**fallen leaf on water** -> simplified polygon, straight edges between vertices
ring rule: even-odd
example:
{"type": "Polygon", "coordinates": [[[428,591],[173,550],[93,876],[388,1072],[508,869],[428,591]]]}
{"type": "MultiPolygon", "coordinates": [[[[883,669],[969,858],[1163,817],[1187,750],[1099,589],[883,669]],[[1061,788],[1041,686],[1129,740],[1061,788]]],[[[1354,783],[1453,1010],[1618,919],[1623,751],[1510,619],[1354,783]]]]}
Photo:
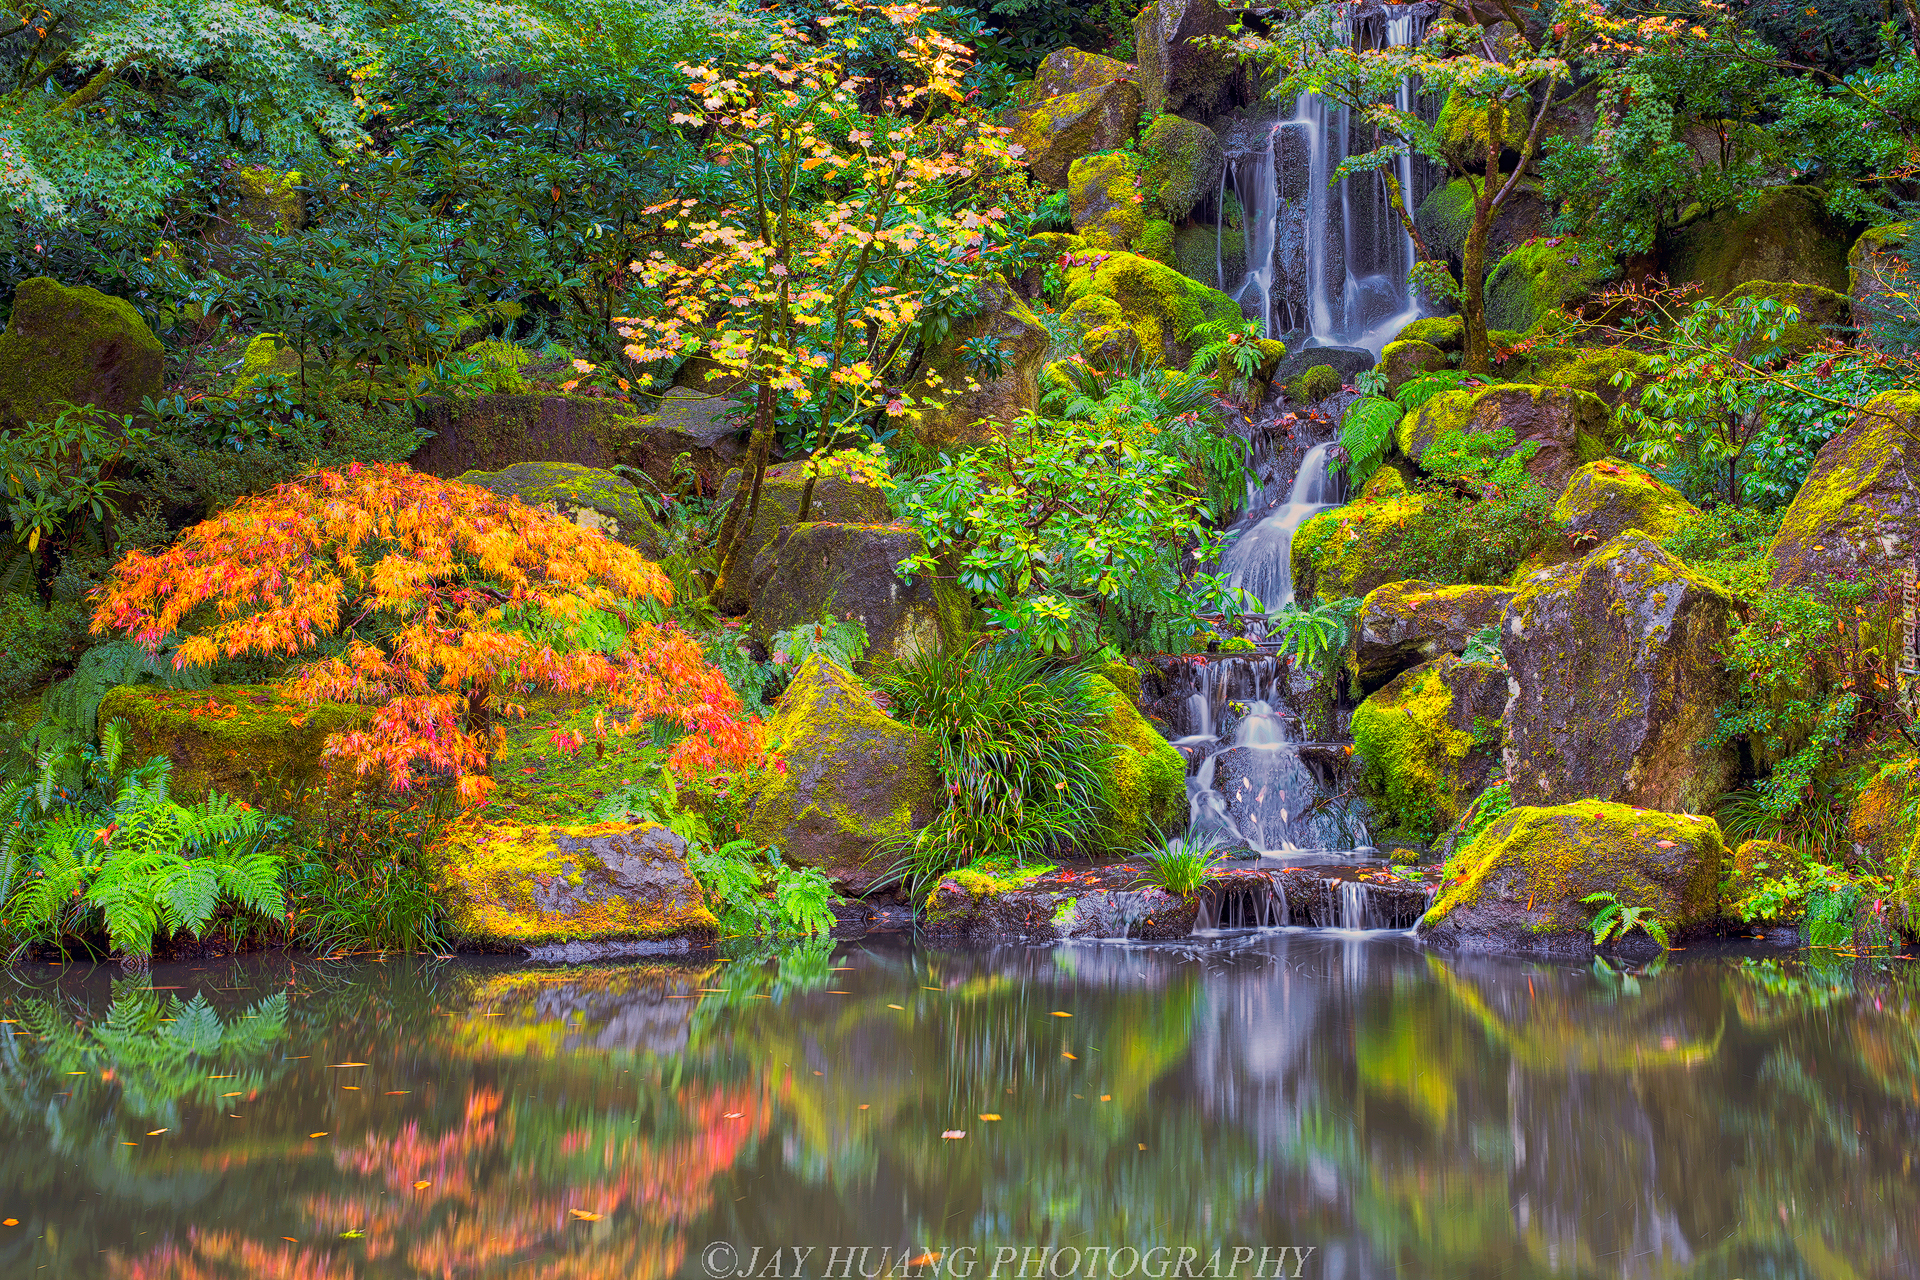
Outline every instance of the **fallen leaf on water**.
{"type": "Polygon", "coordinates": [[[351,1229],[341,1233],[339,1238],[344,1239],[359,1239],[364,1238],[364,1232],[356,1229],[351,1229]]]}
{"type": "Polygon", "coordinates": [[[602,1218],[602,1214],[579,1209],[573,1209],[569,1211],[575,1219],[582,1221],[597,1221],[602,1218]]]}
{"type": "Polygon", "coordinates": [[[167,1133],[169,1129],[161,1129],[147,1132],[146,1136],[158,1136],[167,1133]]]}
{"type": "Polygon", "coordinates": [[[1061,1056],[1073,1060],[1077,1060],[1077,1056],[1067,1051],[1063,1051],[1061,1056]]]}
{"type": "Polygon", "coordinates": [[[743,1117],[743,1113],[726,1113],[722,1118],[729,1119],[737,1119],[743,1117]]]}
{"type": "Polygon", "coordinates": [[[329,1136],[328,1131],[322,1131],[309,1134],[309,1138],[315,1138],[329,1136]]]}
{"type": "Polygon", "coordinates": [[[292,1237],[282,1236],[281,1239],[291,1242],[298,1243],[297,1239],[292,1237]]]}
{"type": "Polygon", "coordinates": [[[869,1109],[870,1104],[860,1104],[858,1109],[863,1111],[869,1109]]]}
{"type": "Polygon", "coordinates": [[[1100,1100],[1104,1102],[1111,1101],[1111,1095],[1101,1095],[1100,1100]]]}
{"type": "Polygon", "coordinates": [[[370,1064],[359,1062],[345,1062],[338,1064],[329,1064],[329,1069],[337,1068],[363,1067],[370,1064]]]}
{"type": "Polygon", "coordinates": [[[999,1121],[1002,1117],[997,1113],[979,1113],[979,1119],[983,1121],[999,1121]]]}
{"type": "Polygon", "coordinates": [[[0,1226],[5,1226],[10,1227],[18,1225],[18,1220],[13,1218],[8,1218],[0,1221],[0,1226]]]}
{"type": "Polygon", "coordinates": [[[936,1264],[942,1256],[942,1252],[928,1252],[911,1259],[907,1265],[911,1267],[930,1266],[936,1264]]]}
{"type": "Polygon", "coordinates": [[[933,986],[926,986],[922,985],[921,989],[933,991],[943,991],[945,988],[933,986]]]}
{"type": "Polygon", "coordinates": [[[961,1130],[947,1130],[942,1133],[942,1138],[946,1140],[963,1139],[966,1137],[966,1132],[961,1130]]]}
{"type": "Polygon", "coordinates": [[[396,1096],[408,1094],[411,1091],[403,1090],[397,1090],[395,1091],[387,1091],[384,1096],[396,1096]]]}
{"type": "Polygon", "coordinates": [[[904,1011],[904,1006],[890,1003],[886,1006],[891,1009],[900,1010],[904,1011]]]}
{"type": "Polygon", "coordinates": [[[1146,1150],[1146,1146],[1143,1142],[1137,1145],[1138,1150],[1142,1151],[1146,1150]]]}
{"type": "Polygon", "coordinates": [[[139,1145],[135,1142],[129,1141],[123,1141],[119,1145],[134,1146],[139,1145]]]}
{"type": "Polygon", "coordinates": [[[1060,1011],[1053,1011],[1050,1016],[1065,1018],[1069,1018],[1073,1016],[1071,1013],[1060,1011]]]}
{"type": "Polygon", "coordinates": [[[233,1092],[220,1095],[221,1097],[226,1098],[240,1096],[244,1096],[242,1092],[233,1092]]]}
{"type": "Polygon", "coordinates": [[[426,1189],[432,1185],[430,1181],[421,1180],[423,1181],[416,1181],[413,1185],[413,1189],[418,1190],[426,1189]]]}

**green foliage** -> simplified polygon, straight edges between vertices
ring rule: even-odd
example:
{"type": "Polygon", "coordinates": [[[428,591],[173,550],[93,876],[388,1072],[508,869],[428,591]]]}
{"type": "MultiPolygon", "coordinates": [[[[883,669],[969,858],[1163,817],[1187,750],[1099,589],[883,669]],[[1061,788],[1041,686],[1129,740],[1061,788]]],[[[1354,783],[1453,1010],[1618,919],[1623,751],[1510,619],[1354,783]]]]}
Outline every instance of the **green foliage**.
{"type": "Polygon", "coordinates": [[[1244,440],[1223,431],[1219,405],[1206,379],[1151,363],[1130,364],[1115,370],[1103,370],[1082,359],[1066,361],[1061,371],[1066,385],[1048,391],[1042,404],[1063,418],[1113,430],[1145,442],[1158,452],[1175,456],[1187,465],[1186,485],[1204,501],[1206,509],[1216,522],[1231,517],[1244,501],[1249,458],[1244,440]]]}
{"type": "Polygon", "coordinates": [[[155,653],[134,641],[119,640],[91,647],[80,656],[71,675],[49,687],[42,696],[40,718],[20,745],[29,757],[65,758],[65,754],[98,737],[98,709],[107,692],[116,687],[150,682],[181,689],[203,688],[212,683],[208,672],[198,668],[174,668],[170,645],[155,653]]]}
{"type": "Polygon", "coordinates": [[[831,904],[839,900],[830,880],[816,867],[795,868],[786,864],[774,850],[761,848],[746,840],[737,840],[716,848],[690,846],[686,865],[701,886],[709,906],[729,936],[806,936],[827,934],[836,924],[831,904]]]}
{"type": "Polygon", "coordinates": [[[1423,505],[1407,514],[1399,526],[1383,540],[1380,556],[1389,581],[1423,580],[1446,584],[1498,584],[1507,582],[1519,567],[1561,534],[1552,517],[1553,497],[1528,478],[1489,497],[1473,497],[1428,483],[1422,488],[1423,505]]]}
{"type": "Polygon", "coordinates": [[[1623,905],[1612,891],[1586,894],[1580,902],[1599,908],[1591,924],[1594,946],[1600,946],[1611,940],[1622,940],[1635,929],[1642,931],[1664,949],[1670,946],[1668,930],[1649,907],[1623,905]]]}
{"type": "Polygon", "coordinates": [[[1539,448],[1537,442],[1529,440],[1516,447],[1513,428],[1504,426],[1492,432],[1452,430],[1442,432],[1420,457],[1422,471],[1441,480],[1462,479],[1490,485],[1504,491],[1537,484],[1526,471],[1525,464],[1539,448]]]}
{"type": "Polygon", "coordinates": [[[286,875],[291,933],[297,941],[322,953],[385,951],[444,953],[451,948],[441,927],[443,912],[428,851],[437,840],[452,816],[451,794],[443,787],[402,806],[373,791],[359,788],[341,795],[323,791],[316,819],[295,832],[289,843],[290,860],[286,875]]]}
{"type": "Polygon", "coordinates": [[[1035,654],[1014,648],[982,646],[966,656],[924,649],[888,667],[876,680],[896,718],[935,734],[944,807],[924,829],[906,839],[900,851],[902,873],[915,894],[950,869],[984,856],[1005,854],[1024,862],[1080,845],[1089,834],[1102,800],[1097,766],[1108,748],[1095,729],[1102,710],[1082,668],[1053,668],[1035,654]]]}
{"type": "Polygon", "coordinates": [[[1306,609],[1291,601],[1269,615],[1272,636],[1278,643],[1277,655],[1324,674],[1329,670],[1331,661],[1342,653],[1350,640],[1362,601],[1358,596],[1318,601],[1306,609]]]}
{"type": "Polygon", "coordinates": [[[1220,856],[1217,835],[1197,838],[1182,835],[1146,852],[1147,865],[1134,884],[1159,888],[1184,898],[1192,896],[1202,888],[1210,872],[1220,856]]]}
{"type": "Polygon", "coordinates": [[[1497,819],[1511,810],[1511,787],[1508,781],[1502,780],[1488,786],[1473,803],[1463,818],[1461,830],[1455,849],[1464,852],[1497,819]]]}
{"type": "Polygon", "coordinates": [[[0,698],[11,698],[30,691],[68,661],[87,635],[86,610],[78,602],[57,600],[44,606],[32,595],[12,594],[0,596],[0,698]]]}
{"type": "Polygon", "coordinates": [[[1500,642],[1500,626],[1496,623],[1480,628],[1471,634],[1460,658],[1465,662],[1506,664],[1500,642]]]}
{"type": "Polygon", "coordinates": [[[775,634],[770,641],[770,663],[782,677],[782,686],[813,654],[822,654],[841,667],[851,669],[865,658],[870,643],[864,625],[857,617],[837,621],[825,618],[818,622],[801,624],[775,634]]]}
{"type": "Polygon", "coordinates": [[[48,423],[30,423],[16,429],[0,430],[0,476],[4,476],[6,515],[16,541],[30,553],[48,556],[88,541],[101,552],[108,549],[114,500],[128,490],[117,474],[129,447],[145,442],[149,433],[132,425],[132,418],[116,418],[90,406],[67,405],[48,423]]]}
{"type": "Polygon", "coordinates": [[[990,381],[1000,377],[1012,367],[1012,356],[999,339],[991,335],[982,335],[963,342],[959,354],[963,364],[982,380],[990,381]]]}
{"type": "Polygon", "coordinates": [[[1461,370],[1443,370],[1419,374],[1405,382],[1393,395],[1393,400],[1410,413],[1443,392],[1473,388],[1488,385],[1488,378],[1461,370]]]}
{"type": "Polygon", "coordinates": [[[1839,869],[1812,858],[1805,858],[1798,866],[1778,868],[1780,874],[1765,877],[1746,896],[1733,903],[1730,910],[1743,922],[1767,921],[1778,922],[1805,919],[1811,946],[1846,949],[1851,947],[1855,912],[1865,897],[1861,882],[1839,869]]]}
{"type": "Polygon", "coordinates": [[[1260,323],[1247,321],[1236,323],[1220,320],[1209,320],[1196,326],[1188,336],[1188,341],[1198,345],[1188,366],[1189,373],[1201,374],[1217,371],[1220,382],[1232,393],[1244,401],[1251,392],[1263,357],[1256,341],[1264,336],[1260,323]]]}
{"type": "Polygon", "coordinates": [[[741,702],[743,714],[766,716],[769,712],[769,687],[777,677],[772,663],[757,661],[737,619],[722,626],[705,632],[701,637],[702,652],[707,663],[721,672],[741,702]]]}
{"type": "Polygon", "coordinates": [[[1395,401],[1368,393],[1350,404],[1341,418],[1340,454],[1331,465],[1343,472],[1350,489],[1356,490],[1370,479],[1382,463],[1391,445],[1393,430],[1406,411],[1395,401]]]}
{"type": "Polygon", "coordinates": [[[136,769],[122,770],[121,729],[109,725],[99,750],[81,749],[67,761],[44,756],[34,782],[15,782],[0,794],[0,812],[12,817],[0,890],[8,889],[18,867],[18,882],[4,900],[8,928],[24,946],[49,942],[64,951],[71,940],[91,947],[103,930],[113,950],[129,958],[150,955],[156,937],[184,930],[198,938],[220,905],[273,919],[286,909],[279,879],[283,858],[275,852],[286,825],[225,796],[214,795],[191,807],[168,798],[168,760],[159,756],[136,769]],[[69,793],[57,780],[67,771],[79,774],[78,793],[69,793]]]}

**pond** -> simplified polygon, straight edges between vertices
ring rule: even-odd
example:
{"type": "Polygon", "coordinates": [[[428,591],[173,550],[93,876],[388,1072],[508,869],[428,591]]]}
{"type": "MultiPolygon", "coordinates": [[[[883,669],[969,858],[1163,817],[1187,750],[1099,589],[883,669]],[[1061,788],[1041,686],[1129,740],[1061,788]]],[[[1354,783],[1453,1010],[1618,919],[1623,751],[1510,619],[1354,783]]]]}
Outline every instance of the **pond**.
{"type": "Polygon", "coordinates": [[[555,969],[481,960],[326,963],[278,957],[122,975],[117,969],[32,965],[9,970],[0,1040],[0,1277],[619,1277],[1150,1277],[1887,1277],[1919,1275],[1920,962],[1879,966],[1698,946],[1642,969],[1437,957],[1400,935],[1282,930],[1200,938],[1178,945],[932,951],[889,937],[711,961],[555,969]]]}

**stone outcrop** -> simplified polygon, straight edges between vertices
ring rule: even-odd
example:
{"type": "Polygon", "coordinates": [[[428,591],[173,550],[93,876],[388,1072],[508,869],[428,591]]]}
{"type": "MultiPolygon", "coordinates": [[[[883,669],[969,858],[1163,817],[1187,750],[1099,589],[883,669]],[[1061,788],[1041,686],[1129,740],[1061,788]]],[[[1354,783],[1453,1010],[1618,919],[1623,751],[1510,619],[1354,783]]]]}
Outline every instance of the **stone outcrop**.
{"type": "Polygon", "coordinates": [[[1377,366],[1387,379],[1385,393],[1390,396],[1406,383],[1421,374],[1446,369],[1449,363],[1447,354],[1429,343],[1412,340],[1399,340],[1388,344],[1383,350],[1377,366]]]}
{"type": "Polygon", "coordinates": [[[1211,119],[1246,96],[1247,78],[1231,54],[1194,43],[1197,39],[1228,36],[1233,19],[1217,0],[1151,0],[1135,18],[1136,64],[1144,110],[1150,115],[1173,113],[1195,119],[1211,119]]]}
{"type": "MultiPolygon", "coordinates": [[[[1143,717],[1131,696],[1106,675],[1089,677],[1090,690],[1104,709],[1096,728],[1110,749],[1099,765],[1103,806],[1094,834],[1101,854],[1132,854],[1184,828],[1187,814],[1186,763],[1177,749],[1143,717]]],[[[1140,678],[1133,672],[1133,687],[1137,697],[1140,678]]]]}
{"type": "Polygon", "coordinates": [[[1509,427],[1514,433],[1513,452],[1530,441],[1537,446],[1525,464],[1529,474],[1552,493],[1559,492],[1580,463],[1602,456],[1611,414],[1606,404],[1590,394],[1565,388],[1507,384],[1476,390],[1450,391],[1433,397],[1401,419],[1393,434],[1399,451],[1416,462],[1442,433],[1453,430],[1490,433],[1509,427]]]}
{"type": "Polygon", "coordinates": [[[905,418],[906,428],[920,445],[935,453],[985,442],[1024,413],[1038,408],[1039,375],[1051,340],[1045,326],[1004,280],[996,276],[981,283],[978,311],[954,323],[926,358],[913,388],[913,400],[922,406],[905,418]],[[999,372],[971,367],[965,355],[968,343],[990,338],[998,347],[1004,366],[999,372]]]}
{"type": "Polygon", "coordinates": [[[1077,158],[1069,168],[1067,185],[1073,228],[1089,248],[1109,251],[1130,249],[1139,240],[1146,225],[1145,199],[1134,157],[1122,151],[1077,158]]]}
{"type": "Polygon", "coordinates": [[[1182,222],[1199,206],[1217,199],[1224,163],[1224,149],[1218,136],[1205,125],[1165,112],[1155,118],[1142,135],[1140,149],[1143,160],[1141,182],[1151,214],[1172,223],[1182,222]]]}
{"type": "Polygon", "coordinates": [[[753,613],[752,636],[767,645],[775,633],[825,617],[858,619],[866,629],[871,659],[884,660],[960,644],[967,634],[971,609],[964,592],[950,580],[923,573],[908,581],[899,574],[900,562],[925,550],[921,534],[906,525],[809,522],[781,531],[755,558],[752,576],[758,587],[753,613]]]}
{"type": "Polygon", "coordinates": [[[1355,625],[1354,668],[1363,686],[1372,688],[1411,667],[1446,654],[1462,654],[1474,632],[1498,623],[1515,590],[1497,586],[1445,586],[1429,582],[1407,581],[1382,585],[1365,596],[1355,625]]]}
{"type": "Polygon", "coordinates": [[[1688,569],[1638,532],[1629,530],[1601,546],[1586,559],[1534,575],[1508,605],[1501,634],[1502,652],[1513,679],[1506,715],[1505,763],[1515,805],[1553,805],[1579,799],[1600,799],[1681,813],[1709,810],[1737,775],[1737,760],[1730,746],[1715,744],[1715,710],[1727,700],[1726,675],[1718,655],[1733,622],[1734,601],[1719,585],[1688,569]]]}
{"type": "MultiPolygon", "coordinates": [[[[769,467],[762,480],[758,511],[752,524],[745,526],[734,570],[715,603],[721,612],[730,615],[744,614],[752,607],[762,583],[755,581],[754,567],[760,555],[785,529],[797,524],[806,481],[806,461],[796,461],[769,467]]],[[[856,524],[884,524],[891,518],[886,493],[853,477],[829,471],[814,484],[808,515],[809,521],[856,524]]],[[[722,511],[732,502],[745,478],[743,471],[729,472],[720,488],[716,509],[722,511]]]]}
{"type": "Polygon", "coordinates": [[[1485,318],[1489,329],[1528,332],[1550,317],[1586,298],[1606,276],[1603,256],[1592,247],[1570,238],[1559,240],[1531,240],[1508,252],[1495,263],[1485,285],[1485,318]]]}
{"type": "Polygon", "coordinates": [[[64,404],[91,405],[115,417],[143,415],[142,399],[161,396],[166,356],[161,343],[131,303],[87,287],[66,287],[47,277],[35,277],[18,283],[7,329],[0,337],[0,428],[52,421],[64,404]]]}
{"type": "Polygon", "coordinates": [[[1065,186],[1069,165],[1079,157],[1116,149],[1133,137],[1141,115],[1141,94],[1130,67],[1116,60],[1068,48],[1047,55],[1029,91],[1030,101],[1007,110],[1002,123],[1011,131],[1010,144],[1022,148],[1035,181],[1056,189],[1065,186]]]}
{"type": "Polygon", "coordinates": [[[1071,267],[1065,273],[1070,314],[1084,299],[1101,298],[1113,302],[1121,326],[1129,331],[1140,352],[1172,368],[1185,369],[1195,348],[1189,339],[1195,326],[1211,321],[1238,324],[1242,318],[1238,304],[1223,293],[1195,281],[1164,264],[1138,254],[1094,252],[1085,264],[1071,267]]]}
{"type": "Polygon", "coordinates": [[[1867,403],[1848,426],[1822,447],[1808,476],[1785,513],[1770,552],[1776,567],[1770,584],[1775,587],[1810,586],[1877,575],[1896,578],[1920,556],[1920,392],[1888,392],[1867,403]]]}
{"type": "Polygon", "coordinates": [[[1633,464],[1609,459],[1583,465],[1572,474],[1554,509],[1554,518],[1565,525],[1577,543],[1601,543],[1634,528],[1656,541],[1668,538],[1701,513],[1676,490],[1633,464]]]}
{"type": "Polygon", "coordinates": [[[1677,230],[1671,240],[1667,258],[1669,279],[1674,283],[1698,282],[1710,296],[1720,296],[1751,280],[1815,284],[1837,292],[1848,290],[1848,252],[1851,241],[1847,227],[1827,210],[1823,191],[1805,185],[1762,188],[1753,206],[1745,212],[1722,211],[1699,218],[1677,230]]]}
{"type": "Polygon", "coordinates": [[[570,463],[550,462],[519,463],[498,472],[467,472],[456,480],[554,512],[585,528],[592,528],[657,560],[662,552],[661,533],[638,486],[614,473],[570,463]]]}
{"type": "Polygon", "coordinates": [[[1646,909],[1676,939],[1709,926],[1717,916],[1724,847],[1718,825],[1710,818],[1586,800],[1550,807],[1518,807],[1497,819],[1449,865],[1450,877],[1416,931],[1430,945],[1453,950],[1586,955],[1593,950],[1590,922],[1599,908],[1580,899],[1595,893],[1613,893],[1623,906],[1646,909]]]}
{"type": "Polygon", "coordinates": [[[1365,699],[1353,713],[1351,727],[1356,755],[1364,762],[1363,787],[1375,805],[1376,825],[1411,833],[1437,833],[1454,824],[1484,787],[1500,754],[1498,724],[1506,699],[1507,671],[1495,663],[1466,663],[1449,654],[1404,672],[1365,699]]]}

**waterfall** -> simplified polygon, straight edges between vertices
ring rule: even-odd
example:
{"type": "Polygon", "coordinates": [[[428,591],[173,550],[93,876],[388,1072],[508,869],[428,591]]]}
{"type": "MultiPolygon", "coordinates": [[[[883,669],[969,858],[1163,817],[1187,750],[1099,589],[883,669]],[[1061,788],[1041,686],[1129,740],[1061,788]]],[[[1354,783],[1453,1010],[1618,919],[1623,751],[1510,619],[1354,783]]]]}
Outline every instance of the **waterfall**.
{"type": "MultiPolygon", "coordinates": [[[[1330,184],[1330,177],[1352,153],[1371,149],[1354,137],[1368,128],[1345,107],[1310,93],[1297,97],[1290,118],[1246,123],[1229,141],[1228,177],[1242,209],[1247,258],[1245,273],[1230,291],[1248,316],[1261,322],[1269,338],[1305,329],[1307,346],[1361,347],[1377,355],[1397,331],[1423,313],[1406,280],[1414,259],[1413,241],[1389,199],[1386,181],[1380,173],[1359,174],[1330,184]]],[[[1404,48],[1424,40],[1428,19],[1425,7],[1393,6],[1385,16],[1356,15],[1344,7],[1334,19],[1338,38],[1404,48]]],[[[1410,156],[1400,156],[1395,167],[1403,209],[1411,215],[1420,194],[1415,187],[1424,176],[1410,156]]],[[[1419,85],[1408,80],[1396,92],[1396,107],[1411,112],[1423,108],[1419,85]]],[[[1224,197],[1215,216],[1224,220],[1224,197]]]]}
{"type": "Polygon", "coordinates": [[[1345,497],[1343,480],[1329,472],[1333,443],[1314,445],[1304,456],[1286,502],[1241,533],[1222,556],[1222,567],[1228,574],[1229,585],[1258,597],[1269,612],[1292,602],[1291,543],[1297,530],[1307,519],[1340,503],[1345,497]]]}

